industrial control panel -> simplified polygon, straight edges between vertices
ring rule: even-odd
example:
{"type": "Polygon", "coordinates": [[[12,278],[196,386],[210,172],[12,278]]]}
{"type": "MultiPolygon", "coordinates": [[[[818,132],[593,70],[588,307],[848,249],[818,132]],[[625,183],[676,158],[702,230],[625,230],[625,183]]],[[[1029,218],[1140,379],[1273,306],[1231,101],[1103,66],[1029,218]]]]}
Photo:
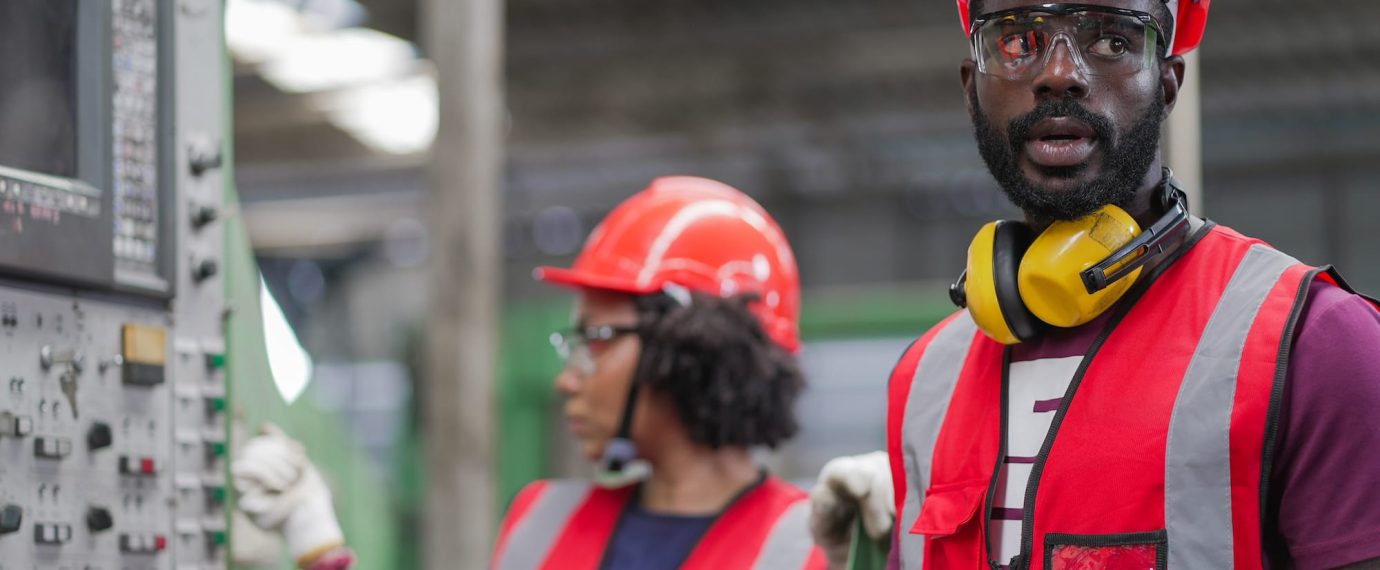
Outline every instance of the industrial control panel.
{"type": "Polygon", "coordinates": [[[0,569],[141,570],[205,570],[228,567],[227,426],[223,318],[227,310],[219,267],[222,244],[221,214],[227,97],[221,0],[6,0],[0,3],[0,304],[0,569]]]}

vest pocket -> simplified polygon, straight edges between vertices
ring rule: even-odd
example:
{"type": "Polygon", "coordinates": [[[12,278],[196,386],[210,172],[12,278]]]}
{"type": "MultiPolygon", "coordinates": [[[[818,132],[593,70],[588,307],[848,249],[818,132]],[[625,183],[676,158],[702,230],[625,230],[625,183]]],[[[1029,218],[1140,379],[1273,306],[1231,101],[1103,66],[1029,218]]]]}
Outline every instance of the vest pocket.
{"type": "Polygon", "coordinates": [[[1167,534],[1165,529],[1151,532],[1096,535],[1079,535],[1050,533],[1045,536],[1045,569],[1050,570],[1144,570],[1148,569],[1165,570],[1167,554],[1167,534]]]}
{"type": "Polygon", "coordinates": [[[957,534],[962,527],[974,521],[987,492],[988,480],[975,480],[966,482],[933,486],[927,490],[916,522],[909,531],[912,534],[922,534],[937,538],[957,534]]]}

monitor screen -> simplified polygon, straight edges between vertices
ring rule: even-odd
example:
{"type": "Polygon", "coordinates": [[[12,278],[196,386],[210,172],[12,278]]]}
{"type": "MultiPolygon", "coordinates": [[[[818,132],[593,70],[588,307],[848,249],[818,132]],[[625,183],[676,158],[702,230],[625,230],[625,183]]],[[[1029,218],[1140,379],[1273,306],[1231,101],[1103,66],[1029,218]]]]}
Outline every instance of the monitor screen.
{"type": "Polygon", "coordinates": [[[76,52],[77,0],[0,0],[0,165],[67,178],[77,178],[77,90],[76,52]]]}

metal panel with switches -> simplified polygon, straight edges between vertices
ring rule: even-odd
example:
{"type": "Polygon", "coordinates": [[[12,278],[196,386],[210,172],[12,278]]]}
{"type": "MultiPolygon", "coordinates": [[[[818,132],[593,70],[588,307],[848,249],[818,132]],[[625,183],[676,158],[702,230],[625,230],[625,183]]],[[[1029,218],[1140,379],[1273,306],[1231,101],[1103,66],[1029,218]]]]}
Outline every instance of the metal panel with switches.
{"type": "MultiPolygon", "coordinates": [[[[225,481],[227,428],[223,370],[209,363],[224,356],[224,281],[218,269],[222,248],[222,148],[228,139],[222,123],[227,104],[221,3],[217,0],[113,0],[102,2],[48,0],[17,5],[0,24],[0,33],[27,44],[0,54],[0,70],[24,70],[60,88],[55,96],[34,100],[36,116],[47,117],[43,133],[14,122],[0,136],[0,254],[0,426],[0,568],[93,568],[154,570],[223,569],[229,566],[224,537],[228,522],[223,487],[181,485],[180,481],[225,481]]],[[[11,101],[17,83],[0,83],[0,101],[11,101]]]]}

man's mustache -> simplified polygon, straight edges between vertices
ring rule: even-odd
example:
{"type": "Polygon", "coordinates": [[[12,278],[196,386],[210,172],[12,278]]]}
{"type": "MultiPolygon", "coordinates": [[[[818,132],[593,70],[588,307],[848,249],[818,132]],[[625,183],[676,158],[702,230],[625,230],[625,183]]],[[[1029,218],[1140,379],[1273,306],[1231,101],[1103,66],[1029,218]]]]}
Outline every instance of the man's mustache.
{"type": "Polygon", "coordinates": [[[1010,121],[1008,128],[1009,143],[1018,152],[1029,139],[1029,135],[1035,124],[1045,119],[1065,117],[1076,119],[1086,123],[1096,134],[1097,138],[1110,146],[1113,142],[1113,128],[1111,120],[1089,110],[1080,104],[1070,100],[1047,100],[1042,102],[1033,110],[1010,121]]]}

